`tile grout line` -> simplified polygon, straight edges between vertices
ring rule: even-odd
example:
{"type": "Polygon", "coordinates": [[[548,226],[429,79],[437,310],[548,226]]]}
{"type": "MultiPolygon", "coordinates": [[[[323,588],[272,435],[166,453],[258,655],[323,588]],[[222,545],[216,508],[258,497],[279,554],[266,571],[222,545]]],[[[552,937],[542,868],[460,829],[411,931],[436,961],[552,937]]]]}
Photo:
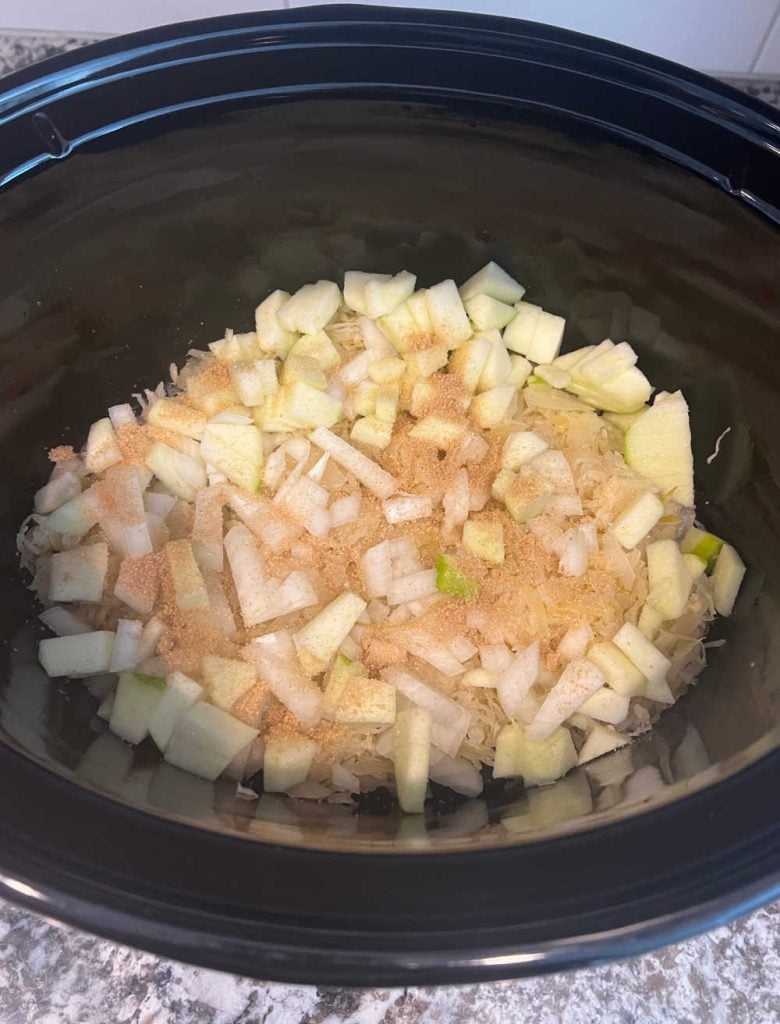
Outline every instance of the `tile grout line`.
{"type": "Polygon", "coordinates": [[[749,69],[749,73],[755,73],[756,68],[762,57],[775,28],[780,20],[780,0],[779,0],[773,16],[770,20],[769,24],[763,35],[749,69]]]}

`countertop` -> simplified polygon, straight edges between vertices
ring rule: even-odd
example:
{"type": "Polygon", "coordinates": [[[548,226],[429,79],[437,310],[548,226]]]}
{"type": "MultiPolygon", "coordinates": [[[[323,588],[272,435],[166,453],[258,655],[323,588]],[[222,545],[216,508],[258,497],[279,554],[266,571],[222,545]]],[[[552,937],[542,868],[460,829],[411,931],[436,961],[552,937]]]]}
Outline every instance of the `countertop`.
{"type": "MultiPolygon", "coordinates": [[[[634,960],[550,977],[477,986],[359,991],[262,983],[180,964],[107,942],[0,903],[0,1024],[461,1024],[497,1024],[509,1021],[537,1024],[774,1024],[780,1023],[780,903],[708,934],[634,960]]],[[[0,74],[90,41],[85,38],[55,34],[0,33],[0,74]]],[[[732,82],[780,107],[780,81],[753,79],[732,82]]]]}

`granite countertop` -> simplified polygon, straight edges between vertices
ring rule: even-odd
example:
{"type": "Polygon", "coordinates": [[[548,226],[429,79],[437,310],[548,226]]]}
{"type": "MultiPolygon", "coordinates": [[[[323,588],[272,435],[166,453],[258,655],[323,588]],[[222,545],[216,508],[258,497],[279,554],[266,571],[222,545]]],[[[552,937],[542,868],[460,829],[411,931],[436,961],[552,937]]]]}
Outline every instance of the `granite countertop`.
{"type": "MultiPolygon", "coordinates": [[[[366,991],[262,983],[176,963],[98,939],[0,902],[0,1024],[458,1024],[502,1024],[508,1020],[536,1024],[772,1024],[780,1023],[780,903],[714,932],[630,961],[539,979],[464,987],[418,988],[366,991]]],[[[0,74],[91,41],[77,35],[0,33],[0,74]]],[[[780,81],[738,79],[732,83],[780,107],[780,81]]]]}

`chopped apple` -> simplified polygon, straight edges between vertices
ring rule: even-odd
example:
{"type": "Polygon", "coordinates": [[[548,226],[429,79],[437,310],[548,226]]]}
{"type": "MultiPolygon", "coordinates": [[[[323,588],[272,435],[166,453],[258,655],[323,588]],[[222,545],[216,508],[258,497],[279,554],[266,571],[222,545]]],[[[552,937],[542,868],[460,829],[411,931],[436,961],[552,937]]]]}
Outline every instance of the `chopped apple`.
{"type": "Polygon", "coordinates": [[[567,665],[556,682],[548,693],[533,720],[527,728],[527,737],[536,740],[544,740],[573,713],[578,710],[585,700],[603,686],[606,680],[604,673],[592,662],[586,659],[575,659],[567,665]]]}
{"type": "Polygon", "coordinates": [[[724,543],[718,557],[712,574],[714,606],[719,615],[727,616],[731,614],[743,579],[746,572],[746,567],[736,550],[730,545],[724,543]]]}
{"type": "Polygon", "coordinates": [[[508,436],[502,449],[501,464],[503,469],[515,471],[549,448],[548,442],[536,433],[527,431],[517,431],[508,436]]]}
{"type": "Polygon", "coordinates": [[[528,814],[532,829],[545,833],[558,823],[567,823],[590,814],[593,809],[593,799],[588,781],[584,774],[578,771],[559,781],[553,786],[530,789],[527,796],[528,802],[528,814]]]}
{"type": "Polygon", "coordinates": [[[150,424],[196,440],[201,439],[207,418],[204,413],[187,405],[179,399],[158,399],[148,410],[147,419],[150,424]]]}
{"type": "Polygon", "coordinates": [[[360,597],[353,593],[347,592],[340,595],[329,604],[294,635],[294,642],[299,652],[304,651],[318,663],[328,663],[365,610],[367,603],[360,597]]]}
{"type": "Polygon", "coordinates": [[[227,364],[214,360],[201,360],[193,371],[188,373],[183,381],[186,387],[187,396],[191,403],[210,417],[222,411],[241,404],[234,389],[227,364]]]}
{"type": "Polygon", "coordinates": [[[472,328],[454,280],[446,280],[426,290],[426,301],[428,311],[437,343],[451,350],[456,348],[472,336],[472,328]]]}
{"type": "Polygon", "coordinates": [[[571,377],[568,372],[559,368],[552,364],[539,364],[535,370],[535,376],[543,382],[555,389],[560,390],[564,389],[571,383],[571,377]]]}
{"type": "Polygon", "coordinates": [[[365,287],[371,281],[379,283],[390,281],[392,275],[368,273],[360,271],[347,271],[344,276],[344,301],[346,306],[364,316],[368,314],[365,298],[365,287]]]}
{"type": "Polygon", "coordinates": [[[436,561],[436,589],[441,593],[448,594],[465,599],[469,599],[478,595],[480,591],[479,583],[469,578],[449,556],[439,555],[436,561]]]}
{"type": "Polygon", "coordinates": [[[510,410],[517,395],[517,391],[514,385],[509,384],[495,387],[481,393],[472,400],[469,411],[470,415],[482,429],[493,429],[509,418],[510,410]]]}
{"type": "Polygon", "coordinates": [[[330,716],[332,720],[339,723],[368,728],[377,726],[394,724],[396,716],[396,689],[390,683],[357,675],[348,677],[345,682],[330,716]]]}
{"type": "Polygon", "coordinates": [[[595,723],[589,732],[584,744],[580,751],[577,763],[581,765],[588,763],[602,756],[628,744],[628,738],[618,732],[612,726],[595,723]]]}
{"type": "Polygon", "coordinates": [[[460,375],[464,390],[468,394],[475,393],[481,376],[492,347],[491,338],[483,336],[478,336],[467,341],[456,349],[450,357],[449,364],[450,372],[460,375]]]}
{"type": "Polygon", "coordinates": [[[293,331],[288,331],[280,322],[278,316],[279,310],[290,298],[290,294],[284,291],[278,290],[272,293],[256,308],[255,315],[256,332],[260,347],[263,351],[276,356],[285,356],[294,342],[296,336],[293,331]]]}
{"type": "Polygon", "coordinates": [[[557,357],[562,342],[565,325],[564,318],[549,313],[530,303],[520,302],[515,306],[516,312],[514,319],[509,323],[504,332],[504,342],[506,347],[537,364],[550,364],[557,357]]]}
{"type": "Polygon", "coordinates": [[[356,420],[350,433],[350,440],[358,444],[375,447],[382,450],[388,447],[392,440],[393,422],[381,419],[376,416],[371,415],[356,420]]]}
{"type": "Polygon", "coordinates": [[[678,546],[674,540],[666,539],[649,544],[646,551],[649,589],[648,602],[667,620],[679,618],[685,608],[691,591],[692,578],[684,562],[678,546]]]}
{"type": "Polygon", "coordinates": [[[177,607],[183,612],[208,610],[210,606],[205,582],[194,556],[191,542],[188,538],[169,542],[165,546],[165,555],[173,583],[177,607]]]}
{"type": "Polygon", "coordinates": [[[638,367],[632,366],[613,379],[596,387],[578,376],[576,369],[572,374],[572,380],[566,389],[573,393],[583,402],[597,409],[618,414],[631,414],[644,407],[650,396],[652,389],[647,379],[638,367]]]}
{"type": "Polygon", "coordinates": [[[410,437],[436,445],[440,450],[446,450],[460,444],[463,440],[467,431],[465,423],[461,420],[455,420],[432,414],[420,419],[409,432],[410,437]]]}
{"type": "Polygon", "coordinates": [[[629,697],[619,694],[608,686],[602,686],[581,704],[579,708],[580,713],[601,722],[617,725],[624,721],[629,711],[629,697]]]}
{"type": "Polygon", "coordinates": [[[351,401],[352,411],[359,416],[374,416],[376,407],[376,398],[379,391],[379,385],[369,380],[365,380],[360,382],[353,390],[351,394],[351,401]]]}
{"type": "Polygon", "coordinates": [[[670,662],[644,635],[638,628],[629,623],[625,623],[613,638],[613,643],[625,654],[650,682],[654,681],[663,682],[670,668],[670,662]]]}
{"type": "Polygon", "coordinates": [[[254,666],[248,662],[211,655],[206,655],[203,660],[203,677],[209,700],[218,707],[227,711],[257,683],[257,672],[254,666]]]}
{"type": "Polygon", "coordinates": [[[529,737],[523,725],[512,723],[503,727],[497,736],[493,777],[498,778],[513,778],[522,777],[525,783],[531,786],[548,784],[563,776],[576,764],[577,754],[568,729],[562,727],[555,729],[544,739],[534,739],[529,737]]]}
{"type": "Polygon", "coordinates": [[[306,780],[318,749],[316,742],[303,736],[293,736],[288,738],[272,738],[266,743],[263,762],[263,787],[266,792],[286,792],[295,785],[306,780]]]}
{"type": "Polygon", "coordinates": [[[625,433],[628,429],[648,407],[644,406],[640,410],[630,413],[615,413],[605,412],[602,417],[610,422],[625,433]]]}
{"type": "Polygon", "coordinates": [[[233,483],[250,493],[256,493],[261,486],[264,459],[262,437],[259,429],[254,424],[223,423],[210,422],[205,427],[201,444],[201,452],[204,459],[233,483]]]}
{"type": "Polygon", "coordinates": [[[108,672],[111,660],[115,636],[114,631],[93,631],[74,635],[46,638],[40,642],[38,655],[40,663],[48,675],[52,678],[67,676],[73,678],[92,676],[108,672]]]}
{"type": "Polygon", "coordinates": [[[612,533],[623,547],[627,550],[633,549],[655,526],[663,514],[664,510],[663,504],[656,495],[646,492],[636,499],[617,517],[612,526],[612,533]]]}
{"type": "MultiPolygon", "coordinates": [[[[503,492],[503,500],[509,513],[515,521],[522,523],[526,522],[543,512],[553,496],[553,485],[530,465],[524,465],[515,473],[511,474],[511,479],[503,478],[501,488],[503,492]]],[[[494,489],[501,475],[500,473],[494,484],[494,489]]],[[[506,474],[511,471],[501,471],[506,474]]]]}
{"type": "Polygon", "coordinates": [[[82,601],[88,603],[99,603],[102,597],[108,570],[109,552],[107,544],[101,542],[54,553],[51,558],[50,568],[49,599],[56,602],[82,601]]]}
{"type": "Polygon", "coordinates": [[[116,439],[114,429],[109,418],[104,418],[93,423],[89,431],[84,459],[86,470],[92,474],[97,474],[122,461],[122,454],[116,439]]]}
{"type": "Polygon", "coordinates": [[[394,765],[396,786],[401,807],[406,813],[423,813],[430,762],[432,725],[432,717],[430,711],[418,706],[405,708],[397,713],[394,728],[394,765]]]}
{"type": "Polygon", "coordinates": [[[322,391],[327,388],[327,379],[323,370],[317,360],[310,356],[295,354],[291,352],[284,361],[281,372],[281,384],[289,386],[301,381],[310,387],[322,391]]]}
{"type": "Polygon", "coordinates": [[[163,442],[156,442],[149,451],[146,457],[145,464],[154,474],[173,494],[187,502],[193,502],[199,490],[206,486],[207,482],[206,470],[202,463],[172,448],[163,442]]]}
{"type": "Polygon", "coordinates": [[[490,347],[477,386],[477,391],[482,392],[506,383],[512,371],[512,365],[510,357],[498,331],[493,331],[486,335],[490,347]]]}
{"type": "Polygon", "coordinates": [[[322,714],[325,719],[333,720],[340,700],[348,680],[359,675],[363,672],[363,666],[361,662],[352,660],[343,654],[338,654],[331,669],[322,699],[322,714]]]}
{"type": "Polygon", "coordinates": [[[381,358],[371,363],[369,370],[369,379],[375,383],[383,385],[397,381],[402,377],[406,369],[406,364],[403,359],[395,356],[391,356],[381,358]]]}
{"type": "Polygon", "coordinates": [[[425,289],[421,289],[411,294],[404,305],[421,333],[430,335],[433,331],[433,327],[428,309],[425,289]]]}
{"type": "Polygon", "coordinates": [[[690,574],[692,581],[696,580],[700,577],[705,574],[707,567],[707,563],[694,554],[687,553],[682,556],[684,563],[690,574]]]}
{"type": "Polygon", "coordinates": [[[410,297],[414,291],[416,280],[414,275],[406,271],[401,271],[389,280],[379,281],[375,279],[366,281],[364,286],[363,293],[367,316],[376,319],[389,314],[410,297]]]}
{"type": "Polygon", "coordinates": [[[342,403],[332,396],[301,381],[284,387],[278,393],[281,400],[279,412],[283,420],[297,428],[329,427],[335,425],[342,417],[342,403]]]}
{"type": "Polygon", "coordinates": [[[63,472],[60,476],[50,478],[48,483],[38,490],[34,497],[34,511],[40,515],[48,515],[82,493],[81,476],[73,472],[63,472]]]}
{"type": "Polygon", "coordinates": [[[380,319],[379,326],[399,354],[404,355],[416,349],[423,349],[435,344],[435,340],[431,324],[426,328],[421,328],[412,308],[407,301],[388,314],[380,319]]]}
{"type": "Polygon", "coordinates": [[[644,676],[623,651],[610,641],[605,641],[591,645],[587,652],[587,658],[601,670],[609,686],[616,692],[626,697],[641,695],[645,691],[646,681],[644,676]]]}
{"type": "Polygon", "coordinates": [[[724,543],[722,539],[713,534],[697,528],[692,528],[687,531],[680,544],[681,550],[684,554],[690,554],[696,556],[704,562],[708,572],[712,572],[724,543]]]}
{"type": "Polygon", "coordinates": [[[512,368],[507,383],[514,384],[518,389],[522,388],[532,373],[533,367],[531,363],[524,357],[513,353],[510,357],[512,368]]]}
{"type": "Polygon", "coordinates": [[[278,388],[276,361],[272,359],[253,359],[255,360],[237,361],[230,364],[230,374],[233,386],[242,404],[247,407],[255,407],[261,405],[268,397],[276,392],[278,388]]]}
{"type": "Polygon", "coordinates": [[[497,329],[502,329],[515,317],[515,310],[513,305],[509,305],[484,294],[480,294],[463,301],[469,317],[476,329],[482,331],[497,329]]]}
{"type": "Polygon", "coordinates": [[[463,283],[460,289],[460,294],[464,302],[480,295],[485,295],[503,303],[514,305],[520,301],[525,293],[525,288],[515,280],[495,262],[491,261],[463,283]]]}
{"type": "Polygon", "coordinates": [[[475,556],[492,564],[499,565],[503,563],[505,558],[504,545],[504,531],[502,523],[498,521],[468,519],[463,526],[462,542],[465,549],[475,556]]]}
{"type": "Polygon", "coordinates": [[[169,741],[179,717],[183,712],[200,700],[203,694],[203,687],[184,673],[175,670],[166,677],[164,692],[154,708],[148,723],[148,731],[160,751],[164,751],[169,741]]]}
{"type": "Polygon", "coordinates": [[[680,391],[664,397],[657,397],[652,407],[646,410],[627,431],[625,437],[625,457],[628,464],[643,476],[653,481],[665,495],[687,507],[694,505],[693,462],[688,406],[680,391]]]}
{"type": "Polygon", "coordinates": [[[388,383],[380,386],[377,392],[375,400],[375,415],[377,419],[385,423],[392,424],[397,420],[400,398],[400,390],[397,384],[388,383]]]}
{"type": "Polygon", "coordinates": [[[314,284],[306,284],[279,307],[277,315],[282,327],[289,331],[307,334],[315,334],[326,326],[333,317],[341,303],[341,294],[337,285],[333,282],[321,280],[314,284]]]}
{"type": "Polygon", "coordinates": [[[448,348],[444,345],[436,345],[407,353],[404,357],[407,375],[412,378],[425,378],[430,376],[438,370],[447,365],[448,359],[448,348]]]}
{"type": "Polygon", "coordinates": [[[239,721],[220,709],[203,701],[198,701],[182,712],[179,716],[164,752],[165,760],[172,765],[209,780],[214,780],[224,771],[235,757],[257,737],[258,731],[239,721]]]}
{"type": "Polygon", "coordinates": [[[651,641],[655,638],[663,623],[664,619],[658,609],[648,602],[643,607],[640,613],[637,624],[640,631],[647,639],[651,641]]]}
{"type": "Polygon", "coordinates": [[[120,676],[109,720],[109,728],[115,735],[134,745],[138,744],[148,735],[150,722],[165,690],[165,679],[130,671],[124,671],[120,676]]]}
{"type": "Polygon", "coordinates": [[[302,335],[290,350],[287,358],[298,356],[313,359],[323,371],[331,371],[341,364],[341,357],[339,352],[325,331],[320,331],[315,334],[309,335],[302,335]]]}

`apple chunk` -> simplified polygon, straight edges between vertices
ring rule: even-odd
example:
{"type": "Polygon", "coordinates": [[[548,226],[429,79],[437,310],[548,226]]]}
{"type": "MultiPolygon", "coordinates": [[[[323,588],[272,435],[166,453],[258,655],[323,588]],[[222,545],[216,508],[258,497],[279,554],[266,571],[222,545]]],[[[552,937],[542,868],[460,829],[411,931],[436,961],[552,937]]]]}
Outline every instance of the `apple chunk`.
{"type": "Polygon", "coordinates": [[[693,462],[688,406],[682,394],[678,391],[673,394],[657,397],[652,407],[643,413],[628,429],[625,436],[625,461],[641,475],[653,481],[663,494],[687,507],[694,507],[693,462]]]}
{"type": "Polygon", "coordinates": [[[263,445],[260,430],[252,424],[222,423],[209,422],[204,429],[201,451],[203,458],[233,483],[250,493],[257,492],[262,482],[263,460],[263,445]]]}

